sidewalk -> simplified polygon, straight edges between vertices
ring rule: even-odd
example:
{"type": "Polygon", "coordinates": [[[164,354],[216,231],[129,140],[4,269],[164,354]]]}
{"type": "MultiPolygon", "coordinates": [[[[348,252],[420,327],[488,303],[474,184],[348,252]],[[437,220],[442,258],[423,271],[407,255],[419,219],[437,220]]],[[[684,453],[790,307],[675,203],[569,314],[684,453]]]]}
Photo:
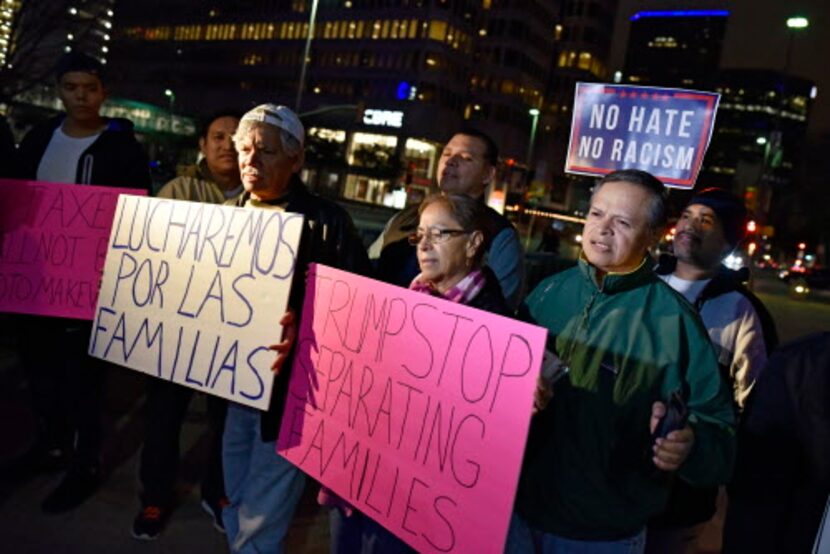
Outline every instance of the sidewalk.
{"type": "MultiPolygon", "coordinates": [[[[107,432],[103,455],[105,476],[103,485],[94,497],[75,510],[62,515],[46,515],[40,509],[41,500],[60,482],[61,473],[32,476],[4,472],[0,476],[0,533],[2,537],[2,551],[18,554],[84,554],[111,553],[124,554],[191,553],[210,554],[227,552],[226,538],[213,527],[212,519],[201,508],[198,484],[207,450],[207,423],[204,398],[195,395],[182,431],[182,458],[178,493],[179,504],[162,535],[156,541],[140,541],[133,539],[130,533],[132,522],[138,510],[138,462],[143,430],[143,376],[131,370],[115,368],[108,379],[105,418],[107,432]]],[[[33,439],[34,424],[27,400],[27,392],[20,382],[21,373],[13,352],[0,344],[0,432],[4,438],[0,453],[0,465],[25,451],[33,439]]],[[[314,484],[309,484],[289,535],[288,552],[316,554],[328,552],[328,515],[316,504],[314,484]]]]}

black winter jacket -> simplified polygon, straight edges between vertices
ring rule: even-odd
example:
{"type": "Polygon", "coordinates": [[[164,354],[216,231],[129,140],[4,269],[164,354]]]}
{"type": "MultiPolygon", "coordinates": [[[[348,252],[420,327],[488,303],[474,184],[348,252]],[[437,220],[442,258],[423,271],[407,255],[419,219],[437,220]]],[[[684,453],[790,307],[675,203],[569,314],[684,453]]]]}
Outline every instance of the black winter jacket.
{"type": "Polygon", "coordinates": [[[486,280],[483,288],[467,305],[471,307],[487,311],[499,315],[510,317],[512,314],[508,307],[497,278],[493,272],[489,267],[485,266],[481,268],[486,280]]]}
{"type": "MultiPolygon", "coordinates": [[[[301,214],[305,216],[289,301],[289,305],[297,314],[301,314],[306,285],[305,280],[309,263],[320,263],[342,270],[367,276],[371,275],[371,268],[365,248],[348,213],[339,205],[311,193],[295,174],[287,195],[272,202],[276,204],[285,204],[285,211],[301,214]]],[[[263,413],[261,422],[262,440],[266,442],[275,440],[278,434],[293,361],[293,353],[286,361],[281,372],[276,377],[268,411],[263,413]]],[[[228,201],[225,205],[244,206],[251,194],[244,192],[236,198],[228,201]]]]}
{"type": "MultiPolygon", "coordinates": [[[[132,121],[120,118],[110,118],[104,131],[81,155],[77,166],[75,183],[128,188],[146,189],[149,193],[151,184],[148,159],[142,147],[135,138],[132,121]]],[[[55,130],[65,119],[65,114],[61,114],[33,128],[25,137],[18,148],[15,172],[16,177],[22,179],[36,179],[38,167],[55,130]]]]}

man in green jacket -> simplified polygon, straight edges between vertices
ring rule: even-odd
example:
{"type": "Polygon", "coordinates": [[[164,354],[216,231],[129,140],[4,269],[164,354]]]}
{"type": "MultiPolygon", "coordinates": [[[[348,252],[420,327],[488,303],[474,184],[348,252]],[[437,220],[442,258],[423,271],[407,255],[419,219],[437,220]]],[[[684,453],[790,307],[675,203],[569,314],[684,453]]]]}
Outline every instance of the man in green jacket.
{"type": "Polygon", "coordinates": [[[662,184],[650,174],[633,169],[609,173],[595,188],[583,233],[583,253],[576,267],[544,280],[530,295],[525,304],[532,319],[549,329],[549,344],[571,372],[557,383],[550,405],[534,416],[507,547],[507,552],[643,552],[646,521],[664,507],[673,479],[680,478],[697,485],[723,483],[731,476],[734,454],[734,416],[730,392],[720,375],[712,346],[695,310],[654,274],[649,250],[659,238],[666,218],[662,184]],[[680,392],[688,409],[688,423],[663,438],[652,439],[652,432],[666,412],[665,400],[674,392],[680,392]]]}

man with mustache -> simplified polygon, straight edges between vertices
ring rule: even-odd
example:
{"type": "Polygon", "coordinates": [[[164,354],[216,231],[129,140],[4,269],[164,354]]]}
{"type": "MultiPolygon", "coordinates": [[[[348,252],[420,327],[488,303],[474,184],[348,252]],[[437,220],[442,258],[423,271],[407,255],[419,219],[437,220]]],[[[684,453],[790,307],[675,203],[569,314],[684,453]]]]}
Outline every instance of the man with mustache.
{"type": "MultiPolygon", "coordinates": [[[[301,308],[306,289],[306,275],[310,263],[320,263],[354,273],[367,275],[371,270],[364,246],[349,215],[343,208],[310,192],[298,176],[304,161],[305,128],[296,114],[285,106],[264,103],[244,114],[233,137],[244,191],[225,204],[246,208],[252,207],[296,213],[304,216],[303,230],[293,272],[289,308],[302,317],[301,308]]],[[[278,360],[283,369],[275,376],[269,411],[261,411],[233,402],[229,403],[223,438],[223,465],[226,491],[230,503],[221,511],[231,552],[243,554],[284,553],[283,541],[306,480],[302,472],[276,453],[276,442],[291,373],[291,357],[289,350],[294,341],[286,336],[283,342],[272,347],[280,353],[278,360]]],[[[288,335],[300,326],[290,327],[293,316],[286,315],[281,322],[288,335]]]]}
{"type": "Polygon", "coordinates": [[[646,522],[665,507],[672,482],[678,478],[702,485],[724,483],[731,474],[735,449],[734,414],[729,391],[720,373],[707,334],[694,310],[655,275],[649,251],[661,236],[665,218],[664,186],[654,176],[640,170],[622,170],[608,174],[595,186],[583,231],[583,251],[577,266],[542,281],[526,300],[528,318],[549,330],[549,343],[570,371],[555,383],[552,401],[534,416],[506,547],[508,554],[565,552],[641,553],[644,547],[646,522]],[[682,396],[690,415],[663,436],[651,436],[667,412],[665,400],[674,395],[682,396]]]}
{"type": "MultiPolygon", "coordinates": [[[[147,421],[139,474],[143,490],[141,496],[142,508],[133,523],[132,534],[135,539],[152,540],[158,537],[175,503],[174,486],[178,472],[180,431],[194,390],[171,382],[147,377],[147,421]]],[[[199,144],[202,159],[159,190],[157,197],[220,204],[242,192],[237,156],[232,139],[240,117],[235,111],[224,110],[215,113],[206,119],[200,133],[199,144]]],[[[213,517],[216,529],[224,533],[221,511],[227,502],[224,491],[221,458],[222,437],[227,401],[217,396],[207,395],[206,402],[211,438],[207,467],[201,484],[202,508],[213,517]]]]}
{"type": "MultiPolygon", "coordinates": [[[[491,137],[476,129],[464,129],[453,135],[444,148],[438,163],[437,178],[439,188],[442,192],[462,194],[478,199],[483,203],[485,190],[495,177],[498,160],[498,149],[491,137]]],[[[378,260],[378,279],[407,288],[419,271],[415,247],[408,243],[408,238],[415,230],[418,224],[418,205],[406,208],[391,218],[383,232],[369,250],[369,258],[378,260]]],[[[524,254],[515,228],[506,218],[488,206],[486,210],[489,234],[493,239],[486,246],[486,263],[496,275],[509,308],[513,310],[518,306],[524,291],[524,254]]]]}
{"type": "MultiPolygon", "coordinates": [[[[759,373],[766,364],[768,354],[777,344],[776,330],[771,317],[761,302],[743,285],[749,278],[748,270],[733,271],[723,265],[722,260],[733,251],[744,235],[747,211],[740,198],[723,189],[709,188],[697,193],[684,209],[677,223],[673,247],[674,257],[663,257],[657,271],[661,278],[694,305],[699,312],[717,353],[719,363],[731,381],[735,403],[743,411],[759,373]]],[[[695,488],[679,480],[674,488],[666,511],[650,523],[647,551],[651,553],[694,552],[697,539],[705,524],[714,514],[716,509],[717,487],[695,488]]]]}

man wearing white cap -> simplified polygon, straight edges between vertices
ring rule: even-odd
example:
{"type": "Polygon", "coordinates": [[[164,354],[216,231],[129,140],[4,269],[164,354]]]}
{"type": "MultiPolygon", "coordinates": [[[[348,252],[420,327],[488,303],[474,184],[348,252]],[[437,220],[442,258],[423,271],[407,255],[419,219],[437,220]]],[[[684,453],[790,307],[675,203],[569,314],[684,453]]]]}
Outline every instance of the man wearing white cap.
{"type": "MultiPolygon", "coordinates": [[[[365,249],[347,212],[337,205],[310,193],[297,175],[303,164],[304,128],[297,116],[285,106],[264,103],[242,116],[234,137],[244,192],[226,203],[241,207],[254,206],[303,214],[305,219],[289,302],[289,307],[299,314],[305,290],[305,275],[309,263],[316,262],[357,273],[369,274],[370,266],[365,249]]],[[[229,404],[223,441],[223,461],[226,491],[230,503],[222,512],[231,551],[236,553],[283,552],[283,541],[304,486],[304,476],[298,469],[276,454],[275,444],[286,394],[291,364],[289,358],[275,377],[270,409],[265,413],[236,403],[229,404]]]]}

